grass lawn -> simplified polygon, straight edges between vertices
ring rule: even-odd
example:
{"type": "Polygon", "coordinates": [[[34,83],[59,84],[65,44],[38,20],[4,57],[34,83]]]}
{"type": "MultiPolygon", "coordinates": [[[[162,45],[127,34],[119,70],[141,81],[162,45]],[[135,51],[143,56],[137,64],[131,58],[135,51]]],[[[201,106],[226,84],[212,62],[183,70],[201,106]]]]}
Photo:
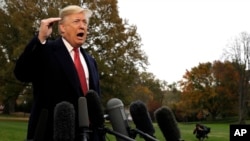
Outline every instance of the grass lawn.
{"type": "MultiPolygon", "coordinates": [[[[228,123],[211,123],[209,124],[204,124],[207,126],[211,128],[211,132],[208,135],[209,138],[206,140],[211,141],[229,141],[229,130],[230,124],[228,123]]],[[[181,130],[181,134],[183,139],[186,141],[193,141],[197,140],[193,134],[192,133],[195,126],[195,123],[191,124],[186,124],[180,123],[179,126],[181,130]]]]}
{"type": "Polygon", "coordinates": [[[0,141],[24,141],[26,135],[27,125],[27,121],[13,120],[1,120],[0,118],[0,141]]]}
{"type": "MultiPolygon", "coordinates": [[[[25,139],[27,127],[27,118],[20,118],[4,117],[0,116],[0,141],[24,141],[25,139]]],[[[208,141],[229,141],[229,131],[230,123],[228,122],[219,122],[221,123],[215,122],[217,123],[206,123],[205,125],[211,128],[211,132],[208,136],[210,137],[206,140],[208,141]]],[[[181,131],[182,138],[186,141],[198,141],[192,133],[195,126],[195,123],[179,123],[179,127],[181,131]]],[[[159,141],[165,141],[164,137],[156,123],[154,123],[155,128],[156,132],[155,135],[159,141]]],[[[114,136],[112,135],[107,135],[107,141],[114,141],[116,140],[114,136]]],[[[137,136],[136,140],[139,141],[144,141],[144,139],[137,136]]],[[[110,125],[106,125],[109,126],[110,128],[110,125]]],[[[133,125],[130,126],[133,127],[133,125]]]]}

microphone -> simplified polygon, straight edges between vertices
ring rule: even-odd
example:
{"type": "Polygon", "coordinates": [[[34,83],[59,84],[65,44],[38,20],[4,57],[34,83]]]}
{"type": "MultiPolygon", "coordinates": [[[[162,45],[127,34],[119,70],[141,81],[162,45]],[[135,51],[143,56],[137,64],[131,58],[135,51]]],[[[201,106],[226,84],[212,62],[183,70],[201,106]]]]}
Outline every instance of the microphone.
{"type": "Polygon", "coordinates": [[[75,137],[75,112],[73,104],[70,103],[66,101],[64,101],[59,103],[55,106],[54,117],[54,141],[74,141],[75,137]]]}
{"type": "Polygon", "coordinates": [[[42,109],[39,119],[35,132],[34,141],[44,141],[45,131],[47,123],[48,115],[48,110],[46,109],[42,109]]]}
{"type": "MultiPolygon", "coordinates": [[[[128,134],[129,128],[127,118],[125,114],[124,107],[124,106],[121,100],[117,98],[111,98],[107,103],[107,109],[106,109],[109,116],[109,117],[113,130],[126,136],[129,136],[129,132],[128,134]]],[[[118,137],[116,137],[117,141],[125,141],[125,140],[118,137]]]]}
{"type": "Polygon", "coordinates": [[[89,115],[89,118],[91,123],[91,127],[96,128],[103,128],[104,126],[104,115],[101,103],[100,98],[97,93],[93,90],[89,90],[86,95],[88,111],[89,115]]]}
{"type": "Polygon", "coordinates": [[[89,118],[88,111],[87,102],[85,97],[80,97],[78,100],[78,112],[79,126],[81,133],[80,133],[82,137],[83,141],[87,141],[89,137],[88,133],[89,131],[89,118]]]}
{"type": "Polygon", "coordinates": [[[181,137],[179,128],[178,128],[176,119],[172,111],[169,107],[165,106],[162,107],[157,109],[154,114],[159,127],[162,132],[164,136],[167,141],[181,141],[181,137]]]}
{"type": "Polygon", "coordinates": [[[132,117],[133,121],[136,126],[137,130],[136,128],[134,131],[139,134],[147,141],[157,141],[157,139],[155,139],[154,132],[155,134],[155,130],[153,126],[152,121],[150,117],[147,109],[145,104],[142,101],[138,100],[136,101],[131,103],[130,108],[130,113],[132,117]]]}
{"type": "Polygon", "coordinates": [[[100,138],[99,139],[100,141],[103,140],[103,141],[105,140],[105,136],[103,136],[107,133],[114,135],[118,138],[123,139],[127,141],[136,141],[124,135],[117,132],[111,130],[105,127],[104,124],[105,121],[104,114],[102,106],[100,99],[100,98],[96,92],[92,90],[89,90],[86,95],[87,102],[88,106],[89,116],[91,124],[91,127],[99,129],[98,130],[98,134],[100,138]]]}
{"type": "Polygon", "coordinates": [[[105,141],[105,133],[103,132],[104,126],[104,115],[103,111],[102,106],[99,95],[93,90],[89,90],[86,95],[88,111],[89,115],[90,124],[90,128],[94,130],[93,133],[96,131],[96,135],[98,136],[99,140],[100,141],[105,141]]]}

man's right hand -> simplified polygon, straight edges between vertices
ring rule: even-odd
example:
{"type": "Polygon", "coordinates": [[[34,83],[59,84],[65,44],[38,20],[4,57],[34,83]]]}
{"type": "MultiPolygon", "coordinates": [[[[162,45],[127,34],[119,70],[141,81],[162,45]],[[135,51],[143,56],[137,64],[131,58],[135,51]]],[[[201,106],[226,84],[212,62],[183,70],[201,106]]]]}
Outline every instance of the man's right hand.
{"type": "Polygon", "coordinates": [[[55,22],[59,21],[62,19],[58,17],[54,17],[56,18],[50,18],[41,20],[41,22],[39,30],[38,38],[42,44],[51,34],[52,32],[52,26],[54,23],[55,22]]]}

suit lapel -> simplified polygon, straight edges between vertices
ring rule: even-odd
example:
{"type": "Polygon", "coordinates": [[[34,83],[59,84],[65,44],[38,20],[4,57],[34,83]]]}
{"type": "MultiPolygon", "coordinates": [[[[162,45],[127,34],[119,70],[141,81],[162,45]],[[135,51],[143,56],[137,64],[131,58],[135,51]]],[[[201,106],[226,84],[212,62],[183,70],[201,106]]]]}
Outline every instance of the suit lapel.
{"type": "Polygon", "coordinates": [[[93,81],[94,83],[93,76],[93,69],[91,68],[93,68],[89,57],[87,55],[83,48],[80,48],[80,50],[83,55],[87,65],[89,74],[89,89],[91,89],[92,83],[93,81]]]}
{"type": "Polygon", "coordinates": [[[82,95],[80,89],[79,90],[80,85],[77,74],[76,70],[74,68],[74,64],[68,51],[61,38],[55,41],[55,48],[54,53],[56,58],[59,62],[62,67],[62,68],[65,73],[65,74],[70,82],[72,86],[78,95],[79,96],[81,96],[82,95]]]}

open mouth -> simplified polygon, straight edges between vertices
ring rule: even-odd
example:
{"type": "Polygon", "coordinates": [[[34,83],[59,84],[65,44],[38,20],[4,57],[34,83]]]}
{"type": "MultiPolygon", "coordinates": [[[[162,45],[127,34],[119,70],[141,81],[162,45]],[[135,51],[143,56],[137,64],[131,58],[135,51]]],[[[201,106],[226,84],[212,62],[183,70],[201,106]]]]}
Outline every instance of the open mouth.
{"type": "Polygon", "coordinates": [[[78,33],[77,36],[79,37],[83,37],[84,35],[84,33],[78,33]]]}

